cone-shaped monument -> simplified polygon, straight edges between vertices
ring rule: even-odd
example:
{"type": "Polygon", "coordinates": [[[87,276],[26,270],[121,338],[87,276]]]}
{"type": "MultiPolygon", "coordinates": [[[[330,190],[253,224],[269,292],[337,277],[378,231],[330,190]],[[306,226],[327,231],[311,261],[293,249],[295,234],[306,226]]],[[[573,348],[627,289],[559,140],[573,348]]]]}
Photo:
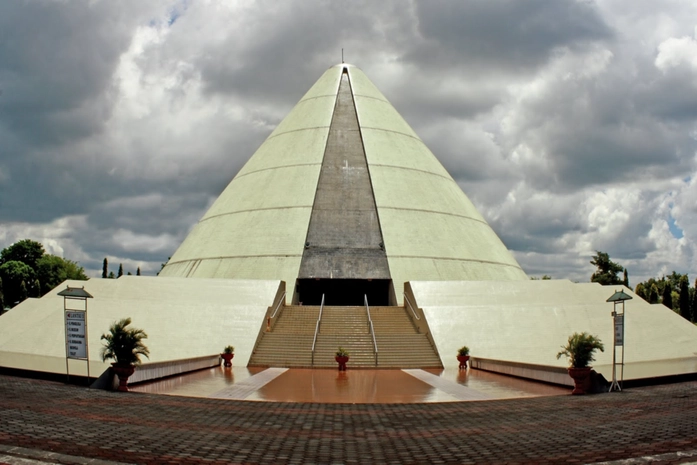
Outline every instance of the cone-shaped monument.
{"type": "Polygon", "coordinates": [[[414,280],[524,280],[528,278],[514,258],[445,169],[383,95],[357,67],[341,63],[325,72],[243,167],[173,255],[159,276],[243,279],[281,279],[287,283],[295,302],[317,303],[324,293],[329,304],[361,304],[365,293],[374,304],[402,303],[403,282],[414,280]]]}

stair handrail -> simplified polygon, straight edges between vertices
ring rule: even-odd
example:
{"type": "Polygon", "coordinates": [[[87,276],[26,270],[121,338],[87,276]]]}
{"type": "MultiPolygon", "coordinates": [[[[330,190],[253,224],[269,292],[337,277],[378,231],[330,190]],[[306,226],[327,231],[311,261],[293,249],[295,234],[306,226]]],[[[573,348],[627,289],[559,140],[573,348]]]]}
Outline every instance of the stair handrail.
{"type": "Polygon", "coordinates": [[[274,311],[273,314],[267,317],[267,321],[266,332],[272,331],[271,330],[271,322],[273,318],[275,318],[276,315],[281,306],[281,304],[285,302],[286,292],[285,290],[279,299],[274,311]]]}
{"type": "Polygon", "coordinates": [[[375,366],[378,367],[378,349],[375,336],[374,327],[371,316],[367,298],[367,295],[364,294],[364,302],[366,307],[370,332],[373,340],[374,345],[375,357],[375,366]]]}
{"type": "Polygon", "coordinates": [[[323,293],[322,296],[319,314],[314,335],[312,347],[311,358],[311,366],[314,366],[314,359],[316,342],[322,316],[323,308],[324,304],[325,296],[323,293]]]}
{"type": "Polygon", "coordinates": [[[280,308],[281,305],[284,301],[285,303],[286,292],[284,291],[281,297],[278,302],[274,311],[270,318],[273,319],[280,308]]]}
{"type": "Polygon", "coordinates": [[[415,311],[408,297],[405,291],[404,295],[405,301],[412,312],[416,320],[420,320],[420,318],[415,311]]]}

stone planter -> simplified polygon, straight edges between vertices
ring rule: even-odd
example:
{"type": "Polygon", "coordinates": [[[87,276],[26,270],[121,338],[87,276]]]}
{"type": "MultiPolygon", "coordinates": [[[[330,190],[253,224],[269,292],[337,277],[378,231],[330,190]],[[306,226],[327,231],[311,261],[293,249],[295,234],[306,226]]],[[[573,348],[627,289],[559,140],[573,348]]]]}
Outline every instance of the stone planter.
{"type": "Polygon", "coordinates": [[[129,364],[111,363],[112,371],[118,376],[119,380],[119,385],[117,390],[121,392],[127,392],[129,391],[127,383],[128,383],[128,378],[134,373],[135,369],[134,365],[129,364]]]}
{"type": "Polygon", "coordinates": [[[349,360],[349,356],[335,356],[336,361],[339,365],[338,369],[340,370],[338,371],[346,371],[347,367],[346,368],[346,364],[349,360]]]}
{"type": "Polygon", "coordinates": [[[459,362],[459,368],[460,370],[467,369],[467,362],[469,361],[470,357],[469,355],[465,356],[458,355],[457,358],[459,362]]]}
{"type": "Polygon", "coordinates": [[[581,368],[569,367],[568,370],[569,375],[574,381],[575,385],[571,395],[581,395],[586,394],[585,385],[591,371],[591,367],[585,367],[581,368]]]}
{"type": "Polygon", "coordinates": [[[233,359],[234,355],[234,353],[229,354],[225,353],[221,354],[220,354],[224,361],[224,366],[227,367],[231,367],[232,365],[231,360],[233,359]]]}

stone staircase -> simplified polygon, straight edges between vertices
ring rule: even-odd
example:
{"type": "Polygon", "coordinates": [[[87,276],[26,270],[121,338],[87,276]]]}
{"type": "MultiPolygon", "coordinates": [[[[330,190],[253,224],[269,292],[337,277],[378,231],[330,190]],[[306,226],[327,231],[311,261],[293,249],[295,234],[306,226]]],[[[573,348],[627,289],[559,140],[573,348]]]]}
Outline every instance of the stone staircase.
{"type": "Polygon", "coordinates": [[[365,306],[353,307],[324,306],[313,359],[312,346],[319,308],[314,306],[283,306],[279,313],[278,320],[272,331],[265,333],[255,349],[249,362],[250,366],[297,367],[333,368],[337,366],[334,356],[339,346],[351,353],[348,368],[442,368],[440,358],[425,334],[419,334],[404,307],[370,307],[378,351],[377,358],[365,306]]]}
{"type": "Polygon", "coordinates": [[[272,331],[264,333],[260,341],[255,348],[249,362],[249,366],[298,367],[312,367],[312,345],[320,306],[284,306],[279,310],[278,319],[272,331]]]}

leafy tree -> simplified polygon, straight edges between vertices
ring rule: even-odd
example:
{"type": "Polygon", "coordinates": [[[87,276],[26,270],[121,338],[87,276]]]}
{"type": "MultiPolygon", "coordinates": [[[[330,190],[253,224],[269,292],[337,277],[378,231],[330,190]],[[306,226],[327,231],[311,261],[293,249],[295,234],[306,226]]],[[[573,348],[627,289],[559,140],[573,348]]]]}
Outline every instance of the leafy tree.
{"type": "Polygon", "coordinates": [[[629,287],[629,282],[627,269],[625,267],[623,274],[623,285],[627,287],[629,287]]]}
{"type": "Polygon", "coordinates": [[[0,278],[0,315],[2,315],[4,311],[5,306],[4,301],[4,297],[3,290],[2,281],[0,278]]]}
{"type": "Polygon", "coordinates": [[[123,276],[123,267],[121,263],[119,266],[117,277],[119,277],[123,276]]]}
{"type": "Polygon", "coordinates": [[[106,256],[103,261],[103,267],[102,274],[102,278],[107,278],[108,276],[108,262],[106,256]]]}
{"type": "Polygon", "coordinates": [[[687,275],[683,275],[680,281],[679,306],[680,313],[682,317],[688,320],[691,320],[690,304],[689,291],[689,280],[687,275]]]}
{"type": "Polygon", "coordinates": [[[130,271],[128,272],[127,273],[128,276],[132,276],[132,274],[130,271]]]}
{"type": "Polygon", "coordinates": [[[662,299],[662,303],[667,307],[672,310],[673,309],[672,298],[672,291],[670,285],[663,286],[664,287],[662,299]]]}
{"type": "Polygon", "coordinates": [[[108,278],[111,279],[115,279],[115,276],[112,270],[111,272],[109,272],[108,278]]]}
{"type": "Polygon", "coordinates": [[[141,276],[141,271],[139,266],[137,269],[136,276],[141,276]]]}
{"type": "Polygon", "coordinates": [[[648,297],[646,294],[646,288],[645,288],[643,283],[639,283],[636,287],[634,293],[638,296],[647,301],[648,301],[648,297]]]}
{"type": "Polygon", "coordinates": [[[32,283],[36,278],[34,270],[28,265],[20,261],[8,261],[0,265],[0,279],[2,279],[5,296],[5,300],[10,306],[14,306],[15,303],[20,302],[26,298],[27,294],[26,282],[32,283]],[[24,282],[24,290],[22,293],[21,286],[24,282]]]}
{"type": "Polygon", "coordinates": [[[0,253],[0,264],[4,264],[11,261],[16,261],[24,263],[33,269],[35,269],[37,262],[45,252],[42,244],[38,242],[29,239],[25,239],[19,241],[4,249],[0,253]]]}
{"type": "Polygon", "coordinates": [[[597,251],[590,263],[596,266],[597,270],[591,275],[591,282],[596,282],[605,285],[621,284],[624,282],[618,278],[617,274],[623,271],[625,269],[620,265],[611,261],[608,254],[604,252],[597,251]]]}
{"type": "Polygon", "coordinates": [[[41,295],[45,294],[66,280],[87,280],[84,269],[75,262],[54,255],[46,254],[38,260],[36,270],[37,276],[42,285],[41,290],[41,295]]]}

